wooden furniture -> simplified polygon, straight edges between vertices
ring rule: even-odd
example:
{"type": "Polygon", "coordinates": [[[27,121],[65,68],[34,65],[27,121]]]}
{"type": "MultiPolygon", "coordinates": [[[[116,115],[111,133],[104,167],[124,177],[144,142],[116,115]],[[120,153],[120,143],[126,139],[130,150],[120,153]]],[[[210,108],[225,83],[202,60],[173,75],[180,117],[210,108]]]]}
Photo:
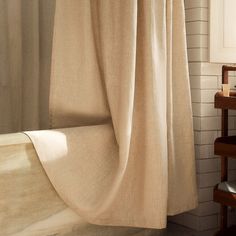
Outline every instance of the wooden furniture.
{"type": "MultiPolygon", "coordinates": [[[[224,97],[222,92],[217,92],[215,96],[215,108],[218,108],[222,109],[222,126],[221,137],[216,138],[214,145],[214,151],[215,155],[221,155],[221,181],[214,189],[214,193],[213,197],[215,201],[221,204],[221,227],[220,231],[215,236],[227,235],[228,236],[232,235],[236,235],[236,226],[233,226],[227,229],[227,214],[228,206],[236,208],[236,182],[228,182],[228,158],[236,158],[236,136],[228,136],[228,110],[232,109],[236,110],[236,92],[230,92],[230,97],[224,97]]],[[[236,67],[222,66],[222,84],[229,84],[228,73],[230,71],[236,71],[236,67]]]]}

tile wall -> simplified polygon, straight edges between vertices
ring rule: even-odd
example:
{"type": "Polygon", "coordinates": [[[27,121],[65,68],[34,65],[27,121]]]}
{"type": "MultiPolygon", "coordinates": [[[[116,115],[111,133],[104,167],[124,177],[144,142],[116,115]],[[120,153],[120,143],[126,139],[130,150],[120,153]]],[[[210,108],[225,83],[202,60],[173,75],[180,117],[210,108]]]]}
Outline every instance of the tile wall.
{"type": "MultiPolygon", "coordinates": [[[[191,90],[192,99],[193,115],[195,138],[195,145],[199,202],[198,208],[188,213],[170,218],[170,220],[188,227],[195,230],[195,235],[207,236],[213,235],[219,225],[219,204],[212,202],[212,194],[213,188],[220,180],[220,160],[213,152],[213,144],[216,137],[220,135],[221,117],[221,111],[214,108],[214,96],[216,92],[221,86],[221,70],[222,64],[217,64],[209,63],[208,58],[208,14],[209,16],[208,0],[185,0],[186,24],[188,55],[191,90]]],[[[231,133],[236,133],[236,111],[230,111],[230,125],[231,133]]],[[[230,171],[229,178],[236,180],[236,160],[229,162],[230,171]]],[[[230,79],[232,89],[236,84],[236,74],[232,72],[230,79]]],[[[236,222],[236,214],[233,210],[229,210],[230,220],[236,222]]]]}

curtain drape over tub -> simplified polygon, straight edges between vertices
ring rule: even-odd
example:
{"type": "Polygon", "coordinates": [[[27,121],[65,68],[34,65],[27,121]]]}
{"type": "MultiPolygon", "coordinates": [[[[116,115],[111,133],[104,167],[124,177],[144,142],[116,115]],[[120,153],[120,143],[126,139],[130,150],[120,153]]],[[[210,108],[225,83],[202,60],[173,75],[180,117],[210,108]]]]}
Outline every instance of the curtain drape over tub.
{"type": "Polygon", "coordinates": [[[183,0],[132,0],[122,1],[70,0],[68,1],[56,1],[56,7],[52,59],[50,102],[51,128],[59,128],[55,130],[27,132],[34,144],[40,159],[52,183],[64,201],[88,221],[95,224],[161,228],[166,227],[166,216],[180,213],[195,208],[197,203],[191,106],[187,66],[183,0]]]}

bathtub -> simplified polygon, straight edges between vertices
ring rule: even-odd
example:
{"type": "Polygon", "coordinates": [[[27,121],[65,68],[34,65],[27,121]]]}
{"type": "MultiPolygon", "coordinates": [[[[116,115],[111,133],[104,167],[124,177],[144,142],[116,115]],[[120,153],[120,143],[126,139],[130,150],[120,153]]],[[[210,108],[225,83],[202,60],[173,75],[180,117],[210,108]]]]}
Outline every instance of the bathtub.
{"type": "MultiPolygon", "coordinates": [[[[112,227],[98,226],[87,223],[67,206],[57,194],[46,175],[39,161],[34,148],[29,138],[24,133],[17,133],[13,134],[8,134],[0,135],[0,236],[89,236],[116,236],[137,235],[144,236],[157,235],[157,231],[153,230],[121,227],[112,227]]],[[[158,235],[162,232],[158,231],[158,235]]]]}

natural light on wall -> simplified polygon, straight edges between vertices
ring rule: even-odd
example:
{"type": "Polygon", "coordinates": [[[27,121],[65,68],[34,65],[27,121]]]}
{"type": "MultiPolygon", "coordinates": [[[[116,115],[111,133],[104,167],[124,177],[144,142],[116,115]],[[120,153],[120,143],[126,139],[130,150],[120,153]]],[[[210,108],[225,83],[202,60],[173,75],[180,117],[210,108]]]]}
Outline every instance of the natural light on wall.
{"type": "Polygon", "coordinates": [[[223,63],[236,63],[236,28],[233,23],[236,22],[236,16],[235,12],[236,6],[236,0],[210,0],[210,19],[209,23],[210,31],[209,29],[210,35],[209,47],[210,49],[210,62],[223,63]]]}

